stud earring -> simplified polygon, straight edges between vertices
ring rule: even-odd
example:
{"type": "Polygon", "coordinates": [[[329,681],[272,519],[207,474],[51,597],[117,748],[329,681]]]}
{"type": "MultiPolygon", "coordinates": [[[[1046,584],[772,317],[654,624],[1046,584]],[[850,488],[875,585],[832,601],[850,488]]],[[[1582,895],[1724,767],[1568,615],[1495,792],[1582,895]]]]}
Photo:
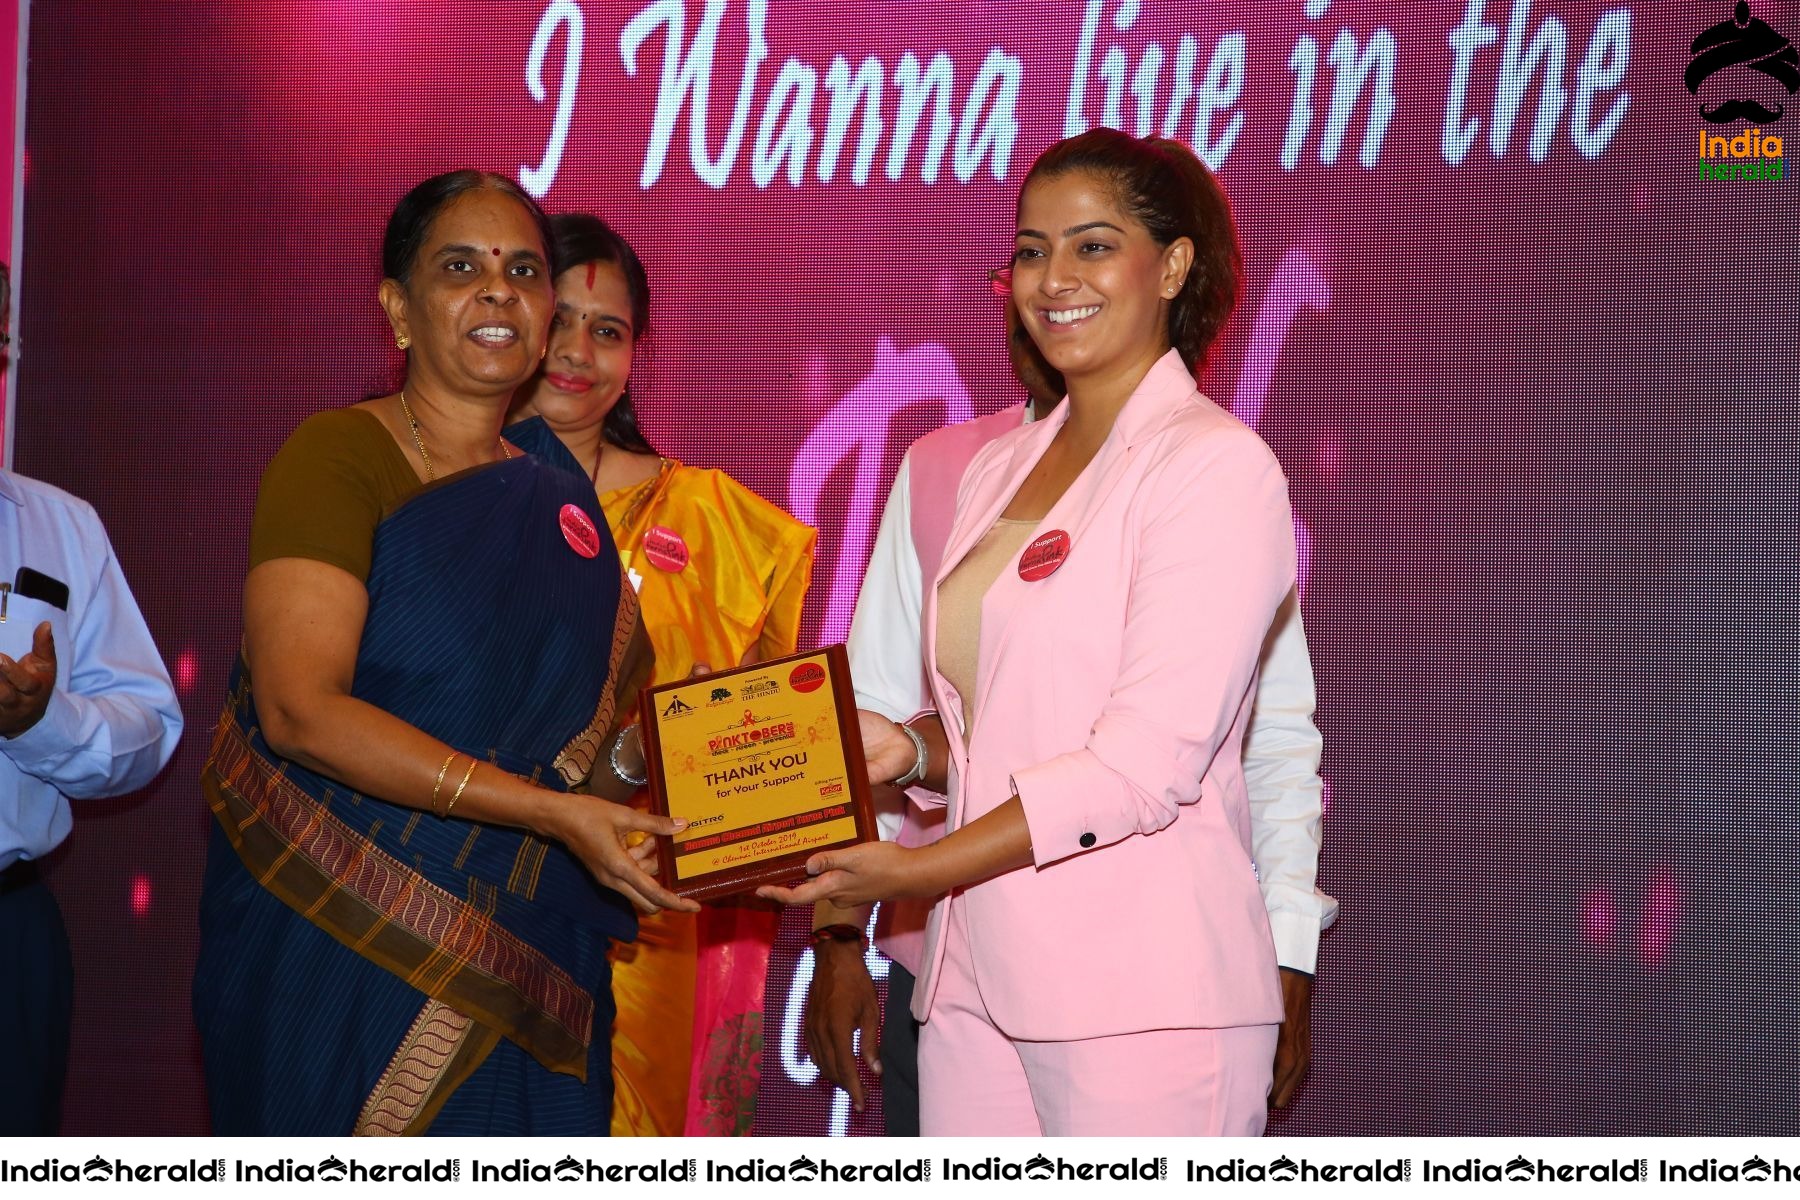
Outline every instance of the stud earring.
{"type": "Polygon", "coordinates": [[[404,334],[397,334],[395,337],[395,347],[403,351],[409,348],[410,344],[410,337],[404,334]]]}

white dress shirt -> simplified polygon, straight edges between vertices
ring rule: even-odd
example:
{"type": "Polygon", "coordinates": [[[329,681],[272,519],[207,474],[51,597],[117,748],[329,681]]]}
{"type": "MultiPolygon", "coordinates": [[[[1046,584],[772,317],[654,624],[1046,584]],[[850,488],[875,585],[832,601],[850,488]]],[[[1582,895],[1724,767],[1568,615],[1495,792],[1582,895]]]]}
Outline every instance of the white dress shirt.
{"type": "MultiPolygon", "coordinates": [[[[1323,740],[1312,720],[1317,696],[1296,593],[1290,593],[1280,608],[1263,649],[1260,676],[1243,758],[1252,824],[1253,857],[1271,926],[1279,965],[1311,974],[1315,970],[1320,932],[1336,918],[1338,902],[1315,887],[1321,839],[1322,782],[1318,773],[1323,740]]],[[[858,705],[900,721],[928,706],[922,666],[922,571],[911,534],[910,450],[903,459],[882,516],[853,616],[847,649],[858,705]]],[[[883,839],[895,839],[904,814],[896,808],[878,808],[876,818],[883,839]]]]}
{"type": "Polygon", "coordinates": [[[146,785],[171,758],[183,727],[183,717],[167,670],[128,587],[101,522],[90,505],[49,485],[0,469],[0,580],[8,587],[0,606],[0,651],[18,660],[31,653],[35,629],[45,620],[51,622],[57,665],[55,690],[40,721],[15,738],[0,738],[0,871],[22,859],[41,859],[68,835],[72,821],[69,801],[123,794],[146,785]],[[29,567],[69,586],[68,610],[9,591],[19,567],[29,567]]]}

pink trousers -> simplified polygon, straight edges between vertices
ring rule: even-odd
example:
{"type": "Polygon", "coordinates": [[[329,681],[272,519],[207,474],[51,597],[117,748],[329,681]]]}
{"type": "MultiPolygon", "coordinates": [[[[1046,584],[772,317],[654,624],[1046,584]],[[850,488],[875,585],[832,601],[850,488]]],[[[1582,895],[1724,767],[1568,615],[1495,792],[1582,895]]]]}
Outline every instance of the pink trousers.
{"type": "Polygon", "coordinates": [[[996,1027],[983,1002],[971,963],[964,905],[952,899],[940,977],[931,1013],[919,1033],[920,1125],[924,1136],[1260,1136],[1264,1129],[1278,1026],[1268,1025],[1233,1028],[1160,1030],[1062,1042],[1012,1040],[996,1027]]]}

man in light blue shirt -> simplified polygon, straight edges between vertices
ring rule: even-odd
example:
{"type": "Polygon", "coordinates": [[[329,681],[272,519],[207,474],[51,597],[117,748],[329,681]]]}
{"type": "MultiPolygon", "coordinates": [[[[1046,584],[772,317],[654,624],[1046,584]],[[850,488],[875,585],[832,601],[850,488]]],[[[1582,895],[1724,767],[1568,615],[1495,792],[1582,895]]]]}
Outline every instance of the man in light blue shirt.
{"type": "Polygon", "coordinates": [[[69,1037],[72,983],[69,949],[56,901],[38,877],[38,863],[67,837],[72,823],[70,800],[120,795],[145,786],[171,758],[184,719],[164,664],[129,589],[104,529],[90,505],[52,486],[0,469],[0,1134],[55,1134],[69,1037]]]}

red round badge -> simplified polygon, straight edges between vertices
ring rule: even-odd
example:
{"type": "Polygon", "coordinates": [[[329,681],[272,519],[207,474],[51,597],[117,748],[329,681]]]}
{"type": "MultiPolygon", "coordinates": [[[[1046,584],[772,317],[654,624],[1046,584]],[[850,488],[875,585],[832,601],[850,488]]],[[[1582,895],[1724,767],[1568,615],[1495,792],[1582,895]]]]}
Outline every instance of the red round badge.
{"type": "Polygon", "coordinates": [[[559,515],[559,523],[562,534],[569,545],[576,553],[587,559],[597,558],[600,548],[599,535],[592,521],[580,507],[572,503],[563,506],[559,515]]]}
{"type": "Polygon", "coordinates": [[[661,525],[652,527],[644,534],[643,547],[645,555],[654,566],[666,572],[680,572],[688,564],[690,556],[685,540],[677,533],[661,525]]]}
{"type": "Polygon", "coordinates": [[[1030,543],[1021,554],[1018,566],[1018,573],[1021,579],[1030,582],[1039,581],[1055,573],[1065,561],[1070,551],[1071,541],[1067,531],[1055,530],[1039,536],[1030,543]]]}
{"type": "Polygon", "coordinates": [[[796,692],[809,693],[821,687],[826,679],[826,672],[819,664],[810,662],[801,664],[794,668],[789,677],[789,684],[796,692]]]}

